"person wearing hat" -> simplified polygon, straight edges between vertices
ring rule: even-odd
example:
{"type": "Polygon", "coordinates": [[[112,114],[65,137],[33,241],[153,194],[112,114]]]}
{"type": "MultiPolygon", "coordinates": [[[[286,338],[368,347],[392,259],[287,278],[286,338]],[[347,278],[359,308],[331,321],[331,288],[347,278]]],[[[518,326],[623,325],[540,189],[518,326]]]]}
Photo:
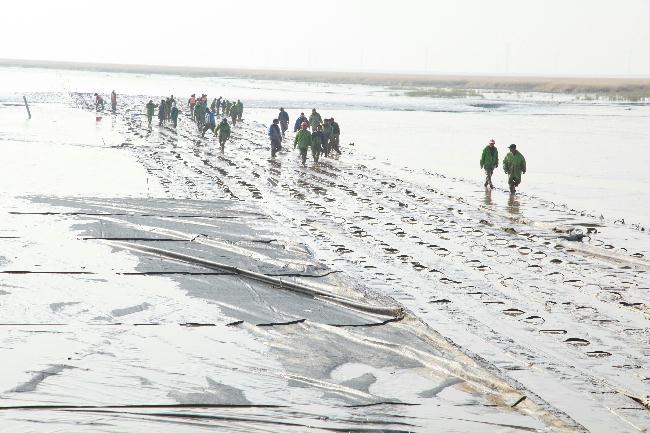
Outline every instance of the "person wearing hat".
{"type": "Polygon", "coordinates": [[[484,185],[487,189],[488,185],[492,190],[494,187],[492,181],[492,175],[495,168],[498,167],[498,151],[495,145],[495,140],[491,139],[488,145],[483,149],[480,161],[480,167],[485,170],[486,176],[484,185]]]}
{"type": "Polygon", "coordinates": [[[300,129],[297,133],[294,140],[294,150],[297,146],[300,153],[302,164],[304,165],[306,164],[307,152],[308,148],[312,146],[311,139],[312,139],[311,134],[308,129],[309,125],[307,121],[302,121],[300,129]]]}
{"type": "Polygon", "coordinates": [[[503,168],[506,174],[508,174],[508,183],[511,194],[515,194],[515,189],[521,182],[521,176],[526,173],[526,162],[524,157],[517,149],[515,144],[511,144],[509,147],[510,152],[506,156],[503,161],[503,168]]]}

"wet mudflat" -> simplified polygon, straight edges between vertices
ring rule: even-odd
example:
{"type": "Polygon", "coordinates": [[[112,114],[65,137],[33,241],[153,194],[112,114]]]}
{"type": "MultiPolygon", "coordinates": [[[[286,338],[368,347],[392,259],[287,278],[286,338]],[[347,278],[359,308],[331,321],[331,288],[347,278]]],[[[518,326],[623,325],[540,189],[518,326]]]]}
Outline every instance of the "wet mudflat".
{"type": "MultiPolygon", "coordinates": [[[[168,431],[303,431],[309,426],[315,431],[640,431],[647,426],[648,314],[647,231],[572,210],[524,193],[511,198],[501,189],[486,193],[480,185],[431,172],[372,168],[349,147],[343,158],[301,168],[295,153],[287,152],[270,161],[265,126],[254,118],[245,118],[222,154],[212,139],[201,139],[185,116],[176,132],[168,128],[147,129],[141,113],[142,98],[132,96],[118,115],[104,115],[80,146],[96,143],[95,152],[74,163],[62,179],[80,178],[66,193],[47,183],[3,195],[1,289],[3,359],[7,361],[2,380],[2,424],[9,430],[46,424],[70,431],[149,431],[157,425],[168,431]],[[73,168],[93,164],[95,176],[90,184],[73,168]],[[123,192],[121,178],[137,179],[130,193],[123,192]]],[[[43,142],[49,128],[30,127],[30,141],[43,142]]],[[[45,145],[77,148],[63,136],[45,145]]],[[[93,120],[94,114],[73,104],[69,109],[93,120]]],[[[4,135],[3,141],[13,143],[24,131],[4,135]]]]}

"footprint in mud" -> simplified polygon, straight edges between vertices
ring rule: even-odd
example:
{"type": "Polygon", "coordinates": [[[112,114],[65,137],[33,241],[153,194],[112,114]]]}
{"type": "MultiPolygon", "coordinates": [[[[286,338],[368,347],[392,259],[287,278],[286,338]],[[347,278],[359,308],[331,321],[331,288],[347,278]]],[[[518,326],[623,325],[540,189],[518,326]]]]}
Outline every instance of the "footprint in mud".
{"type": "Polygon", "coordinates": [[[612,355],[610,352],[604,351],[589,351],[591,352],[586,352],[587,356],[597,358],[601,358],[608,357],[612,355]]]}
{"type": "Polygon", "coordinates": [[[561,282],[564,277],[564,275],[559,272],[551,272],[553,273],[546,274],[547,279],[552,282],[561,282]]]}
{"type": "Polygon", "coordinates": [[[442,299],[438,299],[430,300],[429,303],[434,304],[444,304],[451,303],[451,301],[445,298],[440,298],[442,299]]]}
{"type": "Polygon", "coordinates": [[[542,329],[544,330],[539,330],[539,333],[545,334],[558,335],[563,335],[567,334],[567,331],[562,329],[542,329]]]}
{"type": "Polygon", "coordinates": [[[502,310],[503,313],[510,316],[518,316],[524,314],[524,311],[514,308],[509,308],[511,309],[502,310]]]}
{"type": "Polygon", "coordinates": [[[489,249],[485,249],[481,252],[488,257],[494,257],[498,255],[498,252],[495,250],[489,249]]]}
{"type": "Polygon", "coordinates": [[[425,269],[427,267],[418,262],[414,261],[411,262],[411,263],[413,267],[416,271],[421,271],[425,269]]]}
{"type": "Polygon", "coordinates": [[[591,343],[588,340],[580,338],[574,337],[570,337],[572,338],[567,338],[564,342],[574,346],[579,347],[587,346],[591,343]]]}
{"type": "Polygon", "coordinates": [[[535,315],[531,315],[522,320],[524,320],[524,322],[537,325],[541,325],[541,324],[545,323],[545,319],[544,319],[540,316],[535,315]]]}
{"type": "Polygon", "coordinates": [[[583,284],[581,280],[577,279],[568,279],[570,280],[565,280],[564,283],[568,284],[574,287],[581,287],[583,284]]]}
{"type": "Polygon", "coordinates": [[[644,303],[622,301],[618,303],[623,306],[627,307],[642,311],[647,309],[647,308],[644,303]]]}

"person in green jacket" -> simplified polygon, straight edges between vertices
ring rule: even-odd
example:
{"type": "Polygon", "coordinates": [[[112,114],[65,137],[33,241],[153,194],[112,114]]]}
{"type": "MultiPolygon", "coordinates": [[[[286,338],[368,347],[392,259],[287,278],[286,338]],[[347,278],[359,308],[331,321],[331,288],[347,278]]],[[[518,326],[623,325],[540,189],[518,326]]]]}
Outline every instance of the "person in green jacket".
{"type": "Polygon", "coordinates": [[[315,131],[317,126],[322,124],[322,119],[321,115],[317,112],[315,108],[314,108],[309,118],[309,123],[312,130],[313,131],[315,131]]]}
{"type": "Polygon", "coordinates": [[[237,111],[237,120],[240,121],[242,120],[243,110],[243,103],[238,99],[236,103],[237,111]]]}
{"type": "Polygon", "coordinates": [[[146,105],[146,110],[148,122],[148,127],[150,130],[151,126],[152,120],[155,110],[156,106],[157,107],[156,103],[155,105],[151,99],[146,105]]]}
{"type": "Polygon", "coordinates": [[[516,148],[516,144],[511,144],[509,147],[510,151],[503,160],[503,168],[506,174],[508,174],[508,183],[511,194],[515,194],[515,189],[521,182],[521,176],[526,173],[526,162],[524,157],[516,148]]]}
{"type": "Polygon", "coordinates": [[[491,139],[488,144],[483,150],[480,161],[480,167],[486,171],[486,177],[484,185],[487,189],[488,185],[492,190],[494,187],[492,181],[492,175],[495,168],[498,167],[498,151],[495,145],[495,140],[491,139]]]}
{"type": "Polygon", "coordinates": [[[237,121],[238,115],[238,104],[235,102],[233,102],[230,108],[229,114],[231,118],[233,126],[235,126],[237,121]]]}
{"type": "Polygon", "coordinates": [[[306,164],[307,152],[308,148],[312,145],[311,140],[311,134],[308,129],[308,122],[301,122],[301,128],[296,134],[294,141],[294,150],[297,146],[300,153],[302,164],[304,165],[306,164]]]}
{"type": "Polygon", "coordinates": [[[223,118],[221,122],[217,126],[214,130],[214,134],[218,137],[218,140],[220,144],[221,150],[223,151],[226,142],[229,138],[231,133],[231,129],[228,123],[226,118],[223,118]]]}

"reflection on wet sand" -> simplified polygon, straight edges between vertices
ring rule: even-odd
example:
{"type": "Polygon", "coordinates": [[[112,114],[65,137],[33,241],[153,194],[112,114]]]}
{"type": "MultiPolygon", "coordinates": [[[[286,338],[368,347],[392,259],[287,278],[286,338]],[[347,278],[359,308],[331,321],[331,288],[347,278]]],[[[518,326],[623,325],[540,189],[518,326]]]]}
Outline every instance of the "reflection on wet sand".
{"type": "Polygon", "coordinates": [[[521,213],[520,210],[520,203],[515,194],[510,194],[508,201],[507,209],[509,213],[514,215],[518,215],[521,213]]]}
{"type": "Polygon", "coordinates": [[[486,188],[485,191],[484,200],[484,204],[488,206],[494,205],[493,204],[493,202],[491,194],[492,190],[490,188],[486,188]]]}

